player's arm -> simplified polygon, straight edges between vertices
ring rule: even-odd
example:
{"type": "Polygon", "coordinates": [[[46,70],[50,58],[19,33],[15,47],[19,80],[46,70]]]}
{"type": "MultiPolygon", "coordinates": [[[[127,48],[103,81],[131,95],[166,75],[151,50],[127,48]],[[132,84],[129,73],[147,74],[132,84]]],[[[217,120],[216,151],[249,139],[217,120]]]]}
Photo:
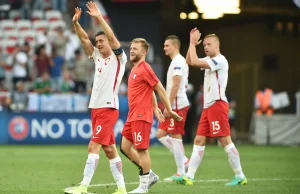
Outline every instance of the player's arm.
{"type": "Polygon", "coordinates": [[[209,69],[211,68],[206,60],[202,60],[198,58],[196,51],[196,47],[194,46],[197,46],[190,43],[190,48],[189,46],[190,54],[191,61],[190,65],[196,67],[202,68],[205,69],[209,69]]]}
{"type": "Polygon", "coordinates": [[[173,82],[170,95],[169,98],[170,103],[172,104],[174,101],[176,97],[180,86],[181,76],[177,75],[176,75],[174,76],[173,76],[172,80],[173,82]]]}
{"type": "Polygon", "coordinates": [[[186,63],[191,65],[190,51],[188,47],[188,49],[186,57],[186,63]]]}
{"type": "Polygon", "coordinates": [[[165,119],[161,111],[158,107],[158,105],[156,97],[154,90],[152,96],[154,97],[152,98],[153,104],[153,108],[156,119],[160,122],[164,122],[165,120],[165,119]]]}
{"type": "Polygon", "coordinates": [[[81,10],[82,9],[77,7],[76,9],[75,7],[75,13],[73,17],[73,23],[75,31],[83,46],[86,52],[89,56],[93,56],[92,55],[94,51],[94,48],[87,34],[83,29],[79,23],[78,21],[82,12],[81,10]]]}
{"type": "Polygon", "coordinates": [[[190,63],[187,63],[193,66],[205,69],[210,69],[210,67],[206,60],[200,60],[199,59],[196,52],[196,46],[200,44],[201,43],[201,39],[199,42],[200,36],[201,38],[201,33],[199,32],[197,28],[195,28],[191,30],[190,35],[190,44],[189,49],[190,59],[190,63]]]}
{"type": "Polygon", "coordinates": [[[107,24],[100,11],[95,3],[90,1],[90,2],[87,3],[87,7],[89,10],[87,13],[92,16],[96,18],[103,30],[109,42],[110,46],[114,52],[114,54],[120,57],[123,53],[123,49],[121,47],[120,43],[116,37],[115,36],[112,30],[108,24],[107,24]]]}
{"type": "Polygon", "coordinates": [[[166,109],[175,120],[180,121],[182,120],[182,116],[181,118],[176,112],[172,111],[171,105],[166,92],[160,81],[154,86],[154,88],[157,92],[162,102],[165,106],[166,109]]]}

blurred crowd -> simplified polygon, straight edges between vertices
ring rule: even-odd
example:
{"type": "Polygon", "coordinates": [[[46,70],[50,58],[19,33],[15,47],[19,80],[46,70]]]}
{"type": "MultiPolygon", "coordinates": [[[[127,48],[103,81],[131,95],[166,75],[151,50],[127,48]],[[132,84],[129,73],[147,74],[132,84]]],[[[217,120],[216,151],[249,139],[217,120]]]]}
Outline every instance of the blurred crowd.
{"type": "MultiPolygon", "coordinates": [[[[3,34],[0,34],[0,44],[2,41],[0,60],[0,109],[6,107],[13,110],[25,110],[28,102],[28,92],[33,92],[41,94],[70,93],[90,94],[93,81],[94,69],[93,61],[89,59],[85,52],[82,48],[79,40],[72,25],[68,26],[63,24],[70,23],[63,17],[67,12],[67,6],[79,6],[83,7],[86,1],[46,0],[22,0],[10,0],[11,9],[6,18],[2,18],[3,21],[11,21],[17,24],[29,20],[33,27],[18,29],[14,26],[6,29],[3,22],[0,27],[3,34]],[[58,13],[53,15],[57,17],[47,18],[47,11],[41,18],[37,18],[31,14],[40,11],[54,10],[58,13]],[[46,22],[50,25],[45,28],[34,28],[36,20],[46,22]],[[23,31],[33,32],[34,36],[29,39],[21,39],[23,31]],[[53,23],[59,23],[55,27],[49,27],[53,23]],[[17,10],[19,15],[10,14],[17,10]],[[16,30],[17,37],[12,36],[16,30]],[[13,43],[6,47],[7,43],[13,43]]],[[[125,76],[120,87],[120,95],[127,95],[127,81],[125,76]]],[[[94,45],[94,32],[89,28],[87,32],[94,45]]],[[[84,28],[88,21],[81,21],[84,28]]]]}

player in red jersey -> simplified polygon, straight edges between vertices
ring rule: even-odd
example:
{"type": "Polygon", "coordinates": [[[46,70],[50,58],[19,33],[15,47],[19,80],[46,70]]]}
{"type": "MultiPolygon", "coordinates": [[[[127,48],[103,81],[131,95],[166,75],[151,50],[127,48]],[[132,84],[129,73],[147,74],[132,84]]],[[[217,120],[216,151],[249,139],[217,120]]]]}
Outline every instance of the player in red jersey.
{"type": "MultiPolygon", "coordinates": [[[[150,180],[150,174],[151,160],[148,151],[153,118],[153,111],[160,121],[164,121],[164,118],[157,106],[154,90],[158,92],[161,100],[172,117],[177,121],[182,120],[182,119],[177,113],[172,110],[166,91],[150,66],[145,60],[149,47],[149,45],[145,39],[137,38],[131,42],[130,53],[130,60],[134,66],[128,78],[128,90],[129,110],[128,117],[123,129],[122,134],[123,136],[121,144],[121,152],[138,166],[140,170],[140,183],[138,188],[128,193],[147,193],[149,186],[156,182],[158,177],[154,180],[150,180]]],[[[156,177],[154,173],[152,173],[152,177],[156,177]]]]}
{"type": "Polygon", "coordinates": [[[104,32],[99,32],[95,35],[96,41],[96,47],[94,47],[89,39],[87,33],[82,28],[78,22],[81,12],[80,8],[75,8],[75,14],[73,18],[73,23],[77,34],[87,54],[94,60],[95,66],[95,75],[89,107],[91,111],[93,135],[88,146],[88,158],[84,170],[84,177],[79,187],[65,190],[65,193],[74,194],[87,194],[87,188],[90,183],[98,164],[99,158],[99,154],[101,147],[104,151],[106,156],[109,160],[111,172],[117,184],[118,188],[114,194],[123,194],[127,193],[125,186],[122,170],[122,162],[119,156],[115,145],[114,126],[118,118],[119,113],[118,108],[119,108],[118,93],[120,83],[124,74],[127,58],[119,42],[110,27],[105,21],[95,3],[91,2],[87,2],[87,8],[89,9],[88,14],[96,18],[104,32]]]}

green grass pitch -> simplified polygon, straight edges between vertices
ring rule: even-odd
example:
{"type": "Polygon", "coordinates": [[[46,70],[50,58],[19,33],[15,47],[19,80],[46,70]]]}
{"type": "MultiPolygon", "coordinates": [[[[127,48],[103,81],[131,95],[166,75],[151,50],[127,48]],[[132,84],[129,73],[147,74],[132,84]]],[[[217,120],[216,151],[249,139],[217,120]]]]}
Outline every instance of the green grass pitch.
{"type": "MultiPolygon", "coordinates": [[[[242,193],[251,194],[275,194],[300,193],[300,147],[270,147],[242,145],[237,147],[240,153],[243,170],[248,179],[248,184],[244,186],[228,187],[223,187],[224,183],[233,177],[233,173],[227,160],[227,156],[221,147],[213,146],[207,146],[205,151],[204,158],[194,178],[198,181],[192,186],[188,186],[178,185],[172,182],[166,182],[162,181],[153,186],[148,193],[166,193],[193,194],[197,193],[206,194],[238,194],[242,193]]],[[[0,146],[0,194],[54,194],[63,193],[63,189],[70,186],[78,184],[82,179],[84,165],[87,157],[87,146],[0,146]]],[[[114,183],[109,167],[109,163],[103,152],[101,152],[99,165],[89,188],[89,192],[101,194],[106,193],[112,193],[116,186],[109,183],[114,183]]],[[[176,172],[175,163],[173,158],[166,148],[158,146],[152,146],[150,150],[152,161],[152,168],[160,177],[160,181],[176,172]]],[[[122,156],[123,162],[123,171],[128,191],[136,188],[138,184],[138,171],[127,159],[122,156]]],[[[191,156],[192,146],[190,145],[185,147],[187,156],[191,156]]]]}

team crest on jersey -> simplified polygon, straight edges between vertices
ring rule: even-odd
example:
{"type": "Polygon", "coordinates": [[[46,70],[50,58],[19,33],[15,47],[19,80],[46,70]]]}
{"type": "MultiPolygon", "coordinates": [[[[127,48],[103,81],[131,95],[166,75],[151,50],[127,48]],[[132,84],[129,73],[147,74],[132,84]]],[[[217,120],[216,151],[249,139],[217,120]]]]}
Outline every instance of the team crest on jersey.
{"type": "Polygon", "coordinates": [[[174,67],[174,70],[178,69],[179,70],[182,68],[180,67],[174,67]]]}
{"type": "Polygon", "coordinates": [[[105,59],[105,65],[107,65],[107,64],[110,60],[110,56],[109,58],[105,59]]]}
{"type": "Polygon", "coordinates": [[[102,68],[98,68],[98,70],[101,74],[102,71],[102,68]]]}
{"type": "Polygon", "coordinates": [[[133,77],[134,80],[136,78],[136,74],[134,74],[133,77]]]}

